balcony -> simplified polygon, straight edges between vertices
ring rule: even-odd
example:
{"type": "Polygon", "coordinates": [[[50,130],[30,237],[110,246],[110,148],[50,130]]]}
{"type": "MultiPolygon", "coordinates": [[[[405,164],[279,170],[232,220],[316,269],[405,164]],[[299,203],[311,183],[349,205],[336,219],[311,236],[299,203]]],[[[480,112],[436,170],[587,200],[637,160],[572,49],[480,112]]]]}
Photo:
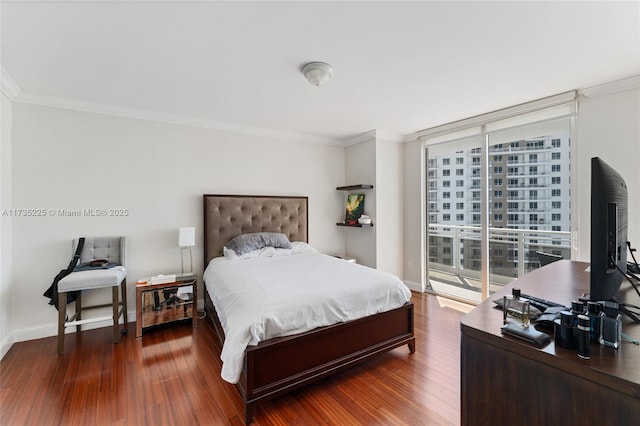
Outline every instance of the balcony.
{"type": "MultiPolygon", "coordinates": [[[[429,249],[440,247],[448,247],[448,256],[430,256],[428,267],[429,279],[428,290],[449,292],[449,290],[442,290],[443,286],[452,286],[459,291],[467,294],[460,296],[466,298],[470,293],[479,294],[481,290],[481,257],[479,253],[481,242],[481,227],[469,225],[462,226],[452,225],[430,224],[428,228],[429,249]]],[[[571,259],[570,232],[522,229],[495,228],[489,227],[489,266],[490,292],[496,291],[514,279],[540,267],[536,251],[560,252],[565,259],[571,259]]],[[[526,221],[518,221],[518,224],[524,225],[526,221]]]]}

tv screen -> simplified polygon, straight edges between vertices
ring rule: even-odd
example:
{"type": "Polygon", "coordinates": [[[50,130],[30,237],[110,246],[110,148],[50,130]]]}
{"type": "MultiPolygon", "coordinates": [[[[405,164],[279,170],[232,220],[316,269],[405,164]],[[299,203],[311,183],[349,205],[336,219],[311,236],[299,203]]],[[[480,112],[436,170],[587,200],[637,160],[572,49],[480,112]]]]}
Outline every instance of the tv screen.
{"type": "Polygon", "coordinates": [[[591,161],[591,235],[590,300],[595,301],[602,301],[612,299],[617,292],[626,274],[627,258],[627,187],[623,178],[610,166],[598,157],[593,157],[591,161]]]}

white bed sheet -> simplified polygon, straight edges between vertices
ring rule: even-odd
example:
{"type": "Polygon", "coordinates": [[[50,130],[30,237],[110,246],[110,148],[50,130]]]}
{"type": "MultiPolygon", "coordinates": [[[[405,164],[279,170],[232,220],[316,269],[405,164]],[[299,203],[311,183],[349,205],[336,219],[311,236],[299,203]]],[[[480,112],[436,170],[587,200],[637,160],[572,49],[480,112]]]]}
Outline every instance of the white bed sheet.
{"type": "Polygon", "coordinates": [[[226,334],[221,356],[223,363],[221,377],[231,383],[237,383],[241,373],[246,347],[271,338],[296,334],[320,327],[351,320],[400,307],[410,300],[411,292],[399,278],[390,274],[319,253],[307,253],[280,257],[232,260],[221,257],[211,260],[204,273],[205,284],[226,334]]]}

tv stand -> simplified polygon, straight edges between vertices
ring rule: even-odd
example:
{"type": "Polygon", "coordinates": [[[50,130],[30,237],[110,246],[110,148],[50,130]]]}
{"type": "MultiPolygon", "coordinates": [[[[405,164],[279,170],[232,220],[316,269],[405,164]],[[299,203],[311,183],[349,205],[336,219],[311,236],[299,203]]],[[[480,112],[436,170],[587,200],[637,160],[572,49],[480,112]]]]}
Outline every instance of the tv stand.
{"type": "MultiPolygon", "coordinates": [[[[539,349],[521,340],[501,335],[502,311],[494,307],[493,301],[511,293],[513,287],[520,288],[523,293],[568,305],[589,291],[590,276],[586,269],[589,263],[561,260],[527,274],[495,293],[461,319],[461,425],[511,424],[526,425],[555,424],[568,424],[619,425],[636,424],[640,416],[640,346],[625,342],[618,350],[591,343],[591,360],[580,360],[576,351],[554,346],[554,341],[539,349]]],[[[638,297],[630,285],[623,285],[615,298],[622,302],[633,303],[638,297]]],[[[623,321],[623,333],[640,341],[640,324],[635,324],[625,317],[623,321]]]]}

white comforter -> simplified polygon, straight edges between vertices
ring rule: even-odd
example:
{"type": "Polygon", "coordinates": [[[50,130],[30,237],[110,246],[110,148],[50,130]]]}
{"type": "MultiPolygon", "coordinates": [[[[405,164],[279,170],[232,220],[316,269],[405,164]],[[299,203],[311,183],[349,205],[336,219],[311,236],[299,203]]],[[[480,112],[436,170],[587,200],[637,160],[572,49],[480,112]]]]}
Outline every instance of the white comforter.
{"type": "Polygon", "coordinates": [[[246,347],[271,338],[296,334],[319,327],[355,319],[400,307],[411,298],[410,291],[399,278],[387,273],[318,253],[306,253],[288,256],[265,258],[231,260],[221,257],[211,260],[204,274],[205,283],[225,332],[225,340],[221,355],[223,363],[221,377],[231,383],[236,383],[240,376],[246,347]]]}

